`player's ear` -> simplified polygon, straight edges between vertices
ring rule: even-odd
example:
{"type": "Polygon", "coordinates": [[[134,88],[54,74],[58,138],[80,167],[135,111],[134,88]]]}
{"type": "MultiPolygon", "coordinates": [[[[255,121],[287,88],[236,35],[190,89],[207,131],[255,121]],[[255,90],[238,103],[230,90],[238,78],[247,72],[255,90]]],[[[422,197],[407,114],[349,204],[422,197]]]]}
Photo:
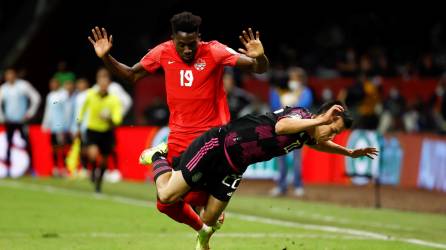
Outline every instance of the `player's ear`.
{"type": "Polygon", "coordinates": [[[175,33],[172,33],[171,35],[171,39],[174,40],[175,40],[175,36],[176,38],[175,33]]]}

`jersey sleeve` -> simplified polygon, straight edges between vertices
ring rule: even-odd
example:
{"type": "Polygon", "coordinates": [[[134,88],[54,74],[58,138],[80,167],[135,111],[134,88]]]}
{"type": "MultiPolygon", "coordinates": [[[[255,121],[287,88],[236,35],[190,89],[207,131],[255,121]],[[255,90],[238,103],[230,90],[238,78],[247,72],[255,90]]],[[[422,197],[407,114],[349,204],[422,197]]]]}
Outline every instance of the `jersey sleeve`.
{"type": "Polygon", "coordinates": [[[277,115],[278,115],[277,121],[278,121],[284,118],[304,119],[311,119],[312,117],[312,113],[310,113],[307,109],[298,107],[284,107],[286,108],[273,112],[277,115]]]}
{"type": "Polygon", "coordinates": [[[92,99],[92,94],[94,93],[92,89],[91,89],[87,92],[85,100],[82,105],[76,119],[77,123],[78,124],[80,125],[83,121],[85,115],[90,103],[91,97],[92,99]]]}
{"type": "Polygon", "coordinates": [[[211,42],[211,52],[213,57],[217,64],[220,64],[226,66],[235,66],[240,56],[240,54],[231,48],[227,47],[227,46],[216,41],[211,42]]]}
{"type": "Polygon", "coordinates": [[[25,81],[23,81],[23,86],[24,90],[30,101],[30,104],[28,109],[27,114],[29,117],[33,117],[36,113],[41,101],[41,97],[39,93],[37,91],[29,82],[25,81]]]}
{"type": "Polygon", "coordinates": [[[161,63],[160,62],[162,53],[165,47],[161,44],[150,50],[149,51],[140,61],[140,62],[144,69],[150,73],[152,73],[159,69],[161,67],[161,63]]]}

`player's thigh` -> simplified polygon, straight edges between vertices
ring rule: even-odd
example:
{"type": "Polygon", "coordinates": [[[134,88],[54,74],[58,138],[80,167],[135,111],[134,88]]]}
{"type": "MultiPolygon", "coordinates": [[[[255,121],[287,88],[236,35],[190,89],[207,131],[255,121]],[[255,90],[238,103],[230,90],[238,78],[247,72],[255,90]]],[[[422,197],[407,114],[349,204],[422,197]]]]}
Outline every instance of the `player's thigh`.
{"type": "Polygon", "coordinates": [[[230,201],[222,201],[215,197],[211,195],[210,195],[207,203],[203,210],[201,212],[200,216],[202,220],[206,225],[213,226],[217,221],[219,217],[222,213],[226,207],[229,202],[230,201]]]}
{"type": "Polygon", "coordinates": [[[91,144],[87,146],[87,154],[89,159],[92,160],[96,160],[96,159],[99,155],[100,152],[99,149],[98,145],[94,144],[91,144]]]}
{"type": "Polygon", "coordinates": [[[181,171],[173,171],[168,182],[164,187],[160,188],[158,188],[158,195],[161,202],[168,203],[175,202],[179,200],[184,194],[188,192],[191,188],[187,183],[181,171]]]}

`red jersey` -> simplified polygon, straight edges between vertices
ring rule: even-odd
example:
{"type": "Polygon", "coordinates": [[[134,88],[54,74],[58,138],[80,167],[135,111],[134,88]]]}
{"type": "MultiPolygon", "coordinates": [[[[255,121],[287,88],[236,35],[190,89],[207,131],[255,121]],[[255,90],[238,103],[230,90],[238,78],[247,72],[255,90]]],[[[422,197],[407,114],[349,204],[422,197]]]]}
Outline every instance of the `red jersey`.
{"type": "Polygon", "coordinates": [[[170,133],[168,140],[170,154],[175,154],[175,156],[182,151],[197,137],[212,127],[223,125],[229,122],[230,116],[222,79],[224,66],[235,66],[240,54],[220,43],[216,41],[206,42],[200,42],[193,62],[187,65],[179,56],[175,48],[174,42],[170,40],[159,45],[152,49],[141,59],[140,63],[148,72],[152,73],[162,67],[164,71],[167,96],[167,103],[169,107],[170,113],[169,123],[170,133]],[[170,152],[173,146],[175,146],[175,152],[170,152]]]}

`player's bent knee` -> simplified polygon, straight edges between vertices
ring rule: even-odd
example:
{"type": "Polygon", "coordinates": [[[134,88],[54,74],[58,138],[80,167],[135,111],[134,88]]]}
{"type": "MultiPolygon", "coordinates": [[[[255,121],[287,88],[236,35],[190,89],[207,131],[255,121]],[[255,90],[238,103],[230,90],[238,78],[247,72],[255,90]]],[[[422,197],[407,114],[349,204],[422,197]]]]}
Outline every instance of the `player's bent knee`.
{"type": "Polygon", "coordinates": [[[160,202],[165,204],[174,203],[180,200],[180,196],[172,193],[162,192],[158,192],[158,198],[160,202]]]}

